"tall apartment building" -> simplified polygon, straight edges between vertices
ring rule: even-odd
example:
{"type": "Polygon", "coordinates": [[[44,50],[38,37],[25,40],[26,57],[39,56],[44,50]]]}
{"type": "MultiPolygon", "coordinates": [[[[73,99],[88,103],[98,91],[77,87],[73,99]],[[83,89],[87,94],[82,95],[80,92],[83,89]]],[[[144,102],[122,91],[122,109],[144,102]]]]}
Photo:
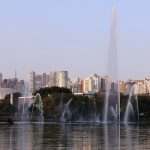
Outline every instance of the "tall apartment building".
{"type": "Polygon", "coordinates": [[[0,83],[0,99],[4,99],[4,97],[8,94],[15,93],[13,92],[18,92],[22,95],[24,95],[25,91],[25,89],[24,80],[19,80],[15,77],[16,78],[8,79],[3,79],[0,83]]]}
{"type": "Polygon", "coordinates": [[[83,80],[81,80],[78,78],[75,79],[70,81],[70,88],[73,94],[74,93],[83,93],[83,80]]]}
{"type": "Polygon", "coordinates": [[[31,72],[30,73],[29,81],[30,83],[30,94],[31,94],[35,91],[43,87],[50,86],[48,87],[56,86],[63,87],[67,88],[68,80],[68,73],[67,71],[53,72],[52,72],[48,75],[45,73],[41,74],[43,75],[38,75],[33,71],[31,72]]]}
{"type": "Polygon", "coordinates": [[[98,74],[93,74],[92,78],[93,78],[94,83],[94,87],[93,91],[95,92],[99,92],[101,89],[101,81],[100,76],[96,75],[98,74]]]}
{"type": "Polygon", "coordinates": [[[84,93],[88,93],[89,91],[89,78],[85,78],[83,81],[83,91],[84,93]]]}
{"type": "Polygon", "coordinates": [[[30,83],[29,82],[30,87],[30,91],[29,89],[31,95],[34,91],[35,91],[43,87],[46,87],[48,85],[49,79],[49,75],[48,75],[45,73],[41,74],[43,75],[38,75],[33,71],[31,72],[30,73],[29,81],[30,83]]]}
{"type": "Polygon", "coordinates": [[[145,78],[146,93],[149,94],[150,94],[150,79],[145,78]]]}
{"type": "Polygon", "coordinates": [[[18,79],[16,78],[12,78],[14,79],[6,79],[2,80],[1,85],[2,88],[8,88],[17,89],[17,87],[18,79]]]}
{"type": "Polygon", "coordinates": [[[99,92],[101,87],[101,81],[99,76],[95,74],[93,74],[93,75],[89,77],[84,79],[83,82],[83,92],[86,93],[90,93],[99,92]]]}
{"type": "Polygon", "coordinates": [[[119,81],[119,85],[120,93],[125,94],[126,92],[126,83],[123,81],[119,81]]]}
{"type": "Polygon", "coordinates": [[[42,84],[43,84],[42,80],[43,82],[42,78],[42,75],[35,75],[35,89],[37,90],[41,88],[42,86],[43,88],[42,84]]]}
{"type": "Polygon", "coordinates": [[[58,86],[61,87],[67,88],[68,78],[68,71],[60,71],[58,74],[58,86]]]}
{"type": "Polygon", "coordinates": [[[30,93],[31,94],[36,90],[35,81],[36,81],[35,76],[35,72],[33,71],[31,73],[30,71],[29,80],[30,91],[29,89],[30,93]]]}
{"type": "Polygon", "coordinates": [[[58,72],[56,71],[52,72],[50,72],[49,77],[49,81],[48,86],[50,87],[54,86],[58,86],[58,72]]]}
{"type": "Polygon", "coordinates": [[[45,87],[48,85],[49,77],[50,76],[45,73],[43,73],[42,78],[42,86],[45,87]]]}
{"type": "Polygon", "coordinates": [[[25,83],[24,80],[19,80],[17,83],[17,91],[23,95],[27,94],[25,95],[29,94],[27,93],[28,89],[28,87],[25,87],[25,83]]]}
{"type": "Polygon", "coordinates": [[[146,94],[146,89],[145,80],[135,80],[135,89],[134,87],[135,94],[146,94]]]}

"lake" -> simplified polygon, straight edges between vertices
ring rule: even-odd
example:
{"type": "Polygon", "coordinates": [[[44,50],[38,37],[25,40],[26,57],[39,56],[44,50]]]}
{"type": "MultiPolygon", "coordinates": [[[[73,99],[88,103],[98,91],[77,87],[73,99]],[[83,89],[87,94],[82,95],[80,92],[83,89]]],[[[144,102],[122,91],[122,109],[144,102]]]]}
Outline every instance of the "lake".
{"type": "Polygon", "coordinates": [[[141,150],[150,149],[150,125],[146,124],[120,124],[122,125],[114,124],[110,124],[88,123],[77,123],[71,124],[43,123],[45,124],[39,123],[17,123],[11,126],[2,124],[0,124],[0,150],[135,150],[141,150]]]}

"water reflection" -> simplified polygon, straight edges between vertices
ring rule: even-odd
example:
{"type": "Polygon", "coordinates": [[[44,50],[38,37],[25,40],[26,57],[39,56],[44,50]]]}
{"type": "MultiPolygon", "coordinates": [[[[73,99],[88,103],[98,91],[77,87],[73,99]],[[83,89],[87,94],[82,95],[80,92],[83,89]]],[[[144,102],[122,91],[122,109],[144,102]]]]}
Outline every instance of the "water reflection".
{"type": "Polygon", "coordinates": [[[44,149],[45,150],[49,149],[58,150],[63,150],[61,149],[68,150],[72,149],[75,150],[102,150],[100,149],[107,150],[139,150],[150,149],[150,138],[149,140],[150,132],[150,126],[148,125],[129,124],[124,125],[114,124],[16,124],[13,126],[2,125],[1,123],[0,128],[0,150],[40,150],[44,149]]]}
{"type": "Polygon", "coordinates": [[[25,124],[11,126],[3,125],[3,123],[0,127],[0,150],[30,150],[34,149],[41,150],[42,148],[42,144],[40,144],[43,140],[43,125],[41,124],[38,125],[38,124],[31,125],[25,124]],[[38,142],[38,146],[37,144],[38,142]]]}
{"type": "Polygon", "coordinates": [[[104,149],[106,150],[113,149],[111,150],[116,149],[120,150],[120,124],[116,124],[116,123],[114,124],[105,124],[103,125],[104,131],[104,149]]]}

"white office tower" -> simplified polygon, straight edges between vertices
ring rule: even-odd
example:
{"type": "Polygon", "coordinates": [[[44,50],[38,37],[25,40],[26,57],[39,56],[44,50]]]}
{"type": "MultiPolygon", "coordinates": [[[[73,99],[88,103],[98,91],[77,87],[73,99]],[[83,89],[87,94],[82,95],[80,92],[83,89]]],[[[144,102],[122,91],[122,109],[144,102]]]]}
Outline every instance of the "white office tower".
{"type": "Polygon", "coordinates": [[[67,88],[68,78],[68,72],[66,71],[60,71],[58,74],[58,86],[61,87],[67,88]]]}

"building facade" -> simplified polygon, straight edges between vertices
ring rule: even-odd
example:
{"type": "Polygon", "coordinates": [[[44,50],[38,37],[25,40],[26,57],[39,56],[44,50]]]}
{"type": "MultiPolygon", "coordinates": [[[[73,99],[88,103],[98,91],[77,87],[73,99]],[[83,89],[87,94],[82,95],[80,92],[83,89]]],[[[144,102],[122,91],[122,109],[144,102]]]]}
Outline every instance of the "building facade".
{"type": "Polygon", "coordinates": [[[61,87],[67,88],[68,84],[68,71],[60,71],[58,74],[58,86],[61,87]]]}
{"type": "Polygon", "coordinates": [[[30,91],[29,89],[30,93],[31,94],[37,90],[41,89],[40,88],[48,86],[49,79],[49,75],[48,75],[45,73],[41,74],[43,75],[37,75],[33,70],[31,73],[30,71],[29,80],[29,84],[30,88],[29,86],[30,91]]]}
{"type": "Polygon", "coordinates": [[[99,76],[95,74],[91,75],[93,76],[88,77],[83,80],[83,92],[86,93],[92,93],[99,92],[101,89],[101,81],[99,76]]]}
{"type": "Polygon", "coordinates": [[[50,72],[49,77],[49,81],[48,85],[49,87],[58,86],[58,72],[56,71],[52,72],[50,72]]]}

